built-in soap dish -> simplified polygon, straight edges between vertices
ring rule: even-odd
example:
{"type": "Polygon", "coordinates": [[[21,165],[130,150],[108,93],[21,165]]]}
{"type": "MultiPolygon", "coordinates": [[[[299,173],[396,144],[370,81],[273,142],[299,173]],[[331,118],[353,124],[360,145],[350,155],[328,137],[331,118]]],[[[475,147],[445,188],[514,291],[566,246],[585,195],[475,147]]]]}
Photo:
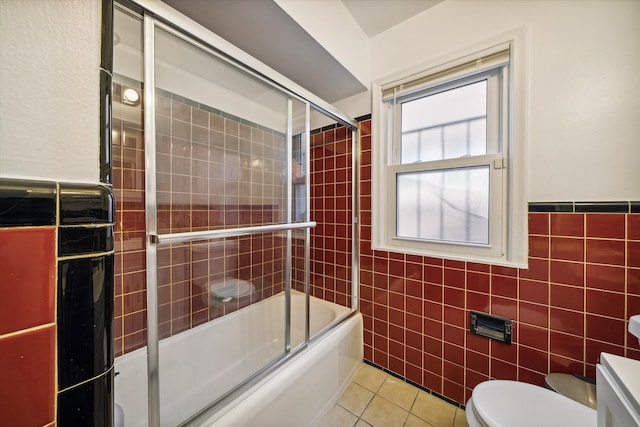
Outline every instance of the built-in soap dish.
{"type": "Polygon", "coordinates": [[[511,344],[512,326],[512,320],[484,313],[471,311],[470,316],[470,332],[474,334],[482,336],[509,344],[511,344]]]}

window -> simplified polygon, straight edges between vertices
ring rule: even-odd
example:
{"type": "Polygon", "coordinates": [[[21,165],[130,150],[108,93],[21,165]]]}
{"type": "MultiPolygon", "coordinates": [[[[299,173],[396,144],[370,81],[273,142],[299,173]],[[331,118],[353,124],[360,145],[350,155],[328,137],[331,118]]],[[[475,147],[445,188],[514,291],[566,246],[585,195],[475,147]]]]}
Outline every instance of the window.
{"type": "Polygon", "coordinates": [[[513,124],[514,99],[512,68],[513,58],[513,43],[505,43],[402,79],[396,79],[376,87],[374,101],[378,140],[374,143],[373,188],[373,248],[465,260],[523,266],[526,262],[526,203],[524,155],[524,141],[513,137],[524,133],[513,124]]]}

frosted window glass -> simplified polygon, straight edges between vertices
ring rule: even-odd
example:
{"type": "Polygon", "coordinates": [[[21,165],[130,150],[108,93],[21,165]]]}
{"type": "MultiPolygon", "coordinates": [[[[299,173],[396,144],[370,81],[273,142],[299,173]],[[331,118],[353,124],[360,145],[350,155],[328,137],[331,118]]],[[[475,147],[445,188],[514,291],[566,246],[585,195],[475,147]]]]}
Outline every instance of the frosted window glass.
{"type": "Polygon", "coordinates": [[[397,174],[397,237],[481,244],[489,244],[489,166],[474,167],[404,173],[397,174]]]}
{"type": "Polygon", "coordinates": [[[401,103],[402,127],[401,154],[401,164],[458,158],[465,156],[482,155],[487,153],[487,133],[486,129],[487,103],[487,81],[483,80],[475,83],[401,103]]]}

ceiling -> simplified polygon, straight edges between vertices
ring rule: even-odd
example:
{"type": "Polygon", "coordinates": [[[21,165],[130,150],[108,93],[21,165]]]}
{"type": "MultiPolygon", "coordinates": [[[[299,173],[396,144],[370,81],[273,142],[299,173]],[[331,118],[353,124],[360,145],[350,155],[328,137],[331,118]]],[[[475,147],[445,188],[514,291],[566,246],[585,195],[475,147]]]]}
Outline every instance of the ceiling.
{"type": "Polygon", "coordinates": [[[373,37],[385,31],[390,28],[399,24],[415,15],[424,11],[442,1],[443,0],[341,0],[358,24],[369,38],[373,37]]]}
{"type": "MultiPolygon", "coordinates": [[[[334,102],[365,91],[369,82],[361,82],[323,47],[273,0],[217,0],[213,1],[191,0],[163,0],[169,5],[251,55],[311,92],[329,102],[334,102]]],[[[370,38],[437,4],[443,0],[340,0],[364,32],[370,38]]]]}

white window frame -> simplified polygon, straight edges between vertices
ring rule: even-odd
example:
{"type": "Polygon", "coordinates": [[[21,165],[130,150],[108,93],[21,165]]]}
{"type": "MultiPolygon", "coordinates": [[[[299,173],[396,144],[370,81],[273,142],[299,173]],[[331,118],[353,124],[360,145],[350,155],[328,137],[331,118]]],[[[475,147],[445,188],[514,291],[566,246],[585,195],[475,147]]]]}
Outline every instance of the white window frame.
{"type": "Polygon", "coordinates": [[[372,86],[373,103],[372,168],[372,248],[382,250],[518,267],[527,267],[527,214],[527,166],[526,162],[527,140],[527,83],[524,71],[526,64],[525,30],[518,30],[500,38],[477,45],[451,56],[376,82],[372,86]],[[490,167],[490,196],[489,245],[396,237],[396,180],[399,173],[427,171],[486,165],[490,167]],[[408,164],[400,164],[401,123],[400,119],[401,101],[407,101],[488,78],[487,144],[499,140],[500,147],[488,147],[487,154],[483,155],[408,164]],[[496,63],[481,60],[506,49],[509,53],[508,60],[496,63]],[[401,93],[397,99],[389,100],[391,90],[401,93]],[[499,112],[499,117],[490,117],[490,109],[499,112]],[[496,93],[500,94],[499,100],[491,97],[496,93]]]}

